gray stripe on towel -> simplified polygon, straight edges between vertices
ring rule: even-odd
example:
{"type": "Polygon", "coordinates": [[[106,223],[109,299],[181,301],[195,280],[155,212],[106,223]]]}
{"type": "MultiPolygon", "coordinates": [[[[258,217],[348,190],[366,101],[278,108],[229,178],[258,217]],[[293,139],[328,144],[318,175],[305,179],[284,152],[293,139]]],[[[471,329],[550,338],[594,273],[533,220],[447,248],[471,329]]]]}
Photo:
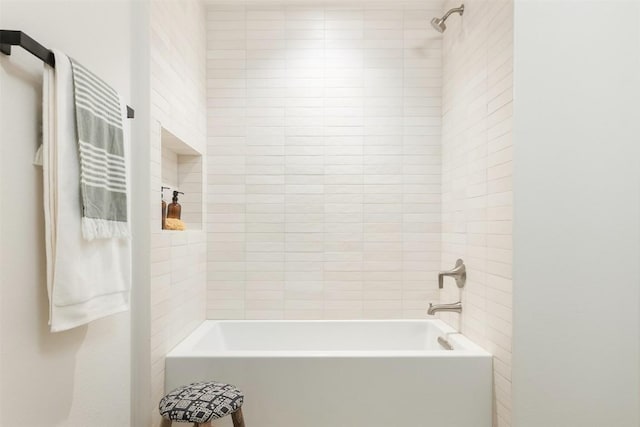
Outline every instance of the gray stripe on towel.
{"type": "Polygon", "coordinates": [[[90,186],[86,186],[86,191],[89,191],[89,199],[94,200],[101,201],[100,206],[91,204],[84,207],[84,217],[88,218],[101,219],[126,222],[127,220],[126,197],[126,193],[113,192],[100,187],[90,186]]]}
{"type": "Polygon", "coordinates": [[[85,238],[98,238],[121,237],[121,228],[109,222],[127,223],[127,204],[123,123],[122,111],[118,94],[98,77],[72,59],[76,120],[80,158],[83,231],[85,238]]]}

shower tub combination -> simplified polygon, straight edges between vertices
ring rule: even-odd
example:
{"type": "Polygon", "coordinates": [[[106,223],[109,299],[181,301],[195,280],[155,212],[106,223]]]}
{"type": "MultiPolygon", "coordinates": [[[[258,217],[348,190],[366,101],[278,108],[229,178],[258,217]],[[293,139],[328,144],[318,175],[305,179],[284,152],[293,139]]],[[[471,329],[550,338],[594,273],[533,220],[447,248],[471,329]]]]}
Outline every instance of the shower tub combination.
{"type": "MultiPolygon", "coordinates": [[[[248,426],[263,427],[396,427],[403,426],[428,427],[490,427],[492,414],[492,358],[489,354],[439,320],[353,321],[218,321],[208,320],[169,353],[166,360],[166,390],[195,381],[214,380],[234,384],[245,392],[244,414],[248,426]],[[437,340],[444,336],[453,349],[447,351],[437,340]]],[[[218,426],[227,426],[225,418],[218,426]]]]}

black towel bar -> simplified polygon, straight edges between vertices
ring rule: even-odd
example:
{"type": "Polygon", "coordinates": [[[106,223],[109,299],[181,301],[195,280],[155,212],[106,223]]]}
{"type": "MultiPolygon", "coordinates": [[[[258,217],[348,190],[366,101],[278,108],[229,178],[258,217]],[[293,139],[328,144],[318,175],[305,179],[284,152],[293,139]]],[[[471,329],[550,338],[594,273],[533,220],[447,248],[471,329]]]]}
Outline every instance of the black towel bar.
{"type": "MultiPolygon", "coordinates": [[[[6,55],[11,55],[11,50],[12,46],[20,46],[49,65],[55,68],[55,58],[53,52],[46,48],[22,31],[0,30],[0,52],[6,55]]],[[[127,118],[134,118],[134,111],[131,107],[127,106],[127,118]]]]}

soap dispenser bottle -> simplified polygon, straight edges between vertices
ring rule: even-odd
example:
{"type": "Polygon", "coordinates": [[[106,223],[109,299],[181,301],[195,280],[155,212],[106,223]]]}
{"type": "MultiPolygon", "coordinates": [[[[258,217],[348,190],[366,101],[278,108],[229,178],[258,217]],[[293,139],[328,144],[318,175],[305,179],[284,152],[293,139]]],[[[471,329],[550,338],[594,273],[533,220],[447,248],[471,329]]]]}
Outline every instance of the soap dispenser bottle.
{"type": "Polygon", "coordinates": [[[166,189],[170,189],[170,187],[161,186],[161,194],[162,214],[162,223],[161,225],[163,230],[166,229],[166,222],[167,208],[167,204],[164,200],[164,190],[166,189]]]}
{"type": "Polygon", "coordinates": [[[172,203],[168,205],[167,216],[167,218],[181,219],[181,206],[178,202],[178,194],[184,194],[183,192],[175,191],[173,191],[173,194],[172,203]]]}

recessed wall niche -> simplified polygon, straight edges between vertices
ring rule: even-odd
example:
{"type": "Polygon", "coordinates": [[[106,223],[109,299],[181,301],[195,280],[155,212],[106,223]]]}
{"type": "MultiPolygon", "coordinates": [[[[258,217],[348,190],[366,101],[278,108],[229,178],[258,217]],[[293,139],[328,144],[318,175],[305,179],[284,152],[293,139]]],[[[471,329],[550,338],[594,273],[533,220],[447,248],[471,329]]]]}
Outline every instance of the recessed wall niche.
{"type": "Polygon", "coordinates": [[[162,186],[170,188],[164,191],[164,199],[167,205],[171,203],[173,190],[185,193],[178,196],[182,207],[181,218],[185,223],[188,230],[202,230],[203,218],[203,161],[202,154],[184,141],[164,128],[161,128],[161,147],[162,151],[161,168],[162,186]]]}

